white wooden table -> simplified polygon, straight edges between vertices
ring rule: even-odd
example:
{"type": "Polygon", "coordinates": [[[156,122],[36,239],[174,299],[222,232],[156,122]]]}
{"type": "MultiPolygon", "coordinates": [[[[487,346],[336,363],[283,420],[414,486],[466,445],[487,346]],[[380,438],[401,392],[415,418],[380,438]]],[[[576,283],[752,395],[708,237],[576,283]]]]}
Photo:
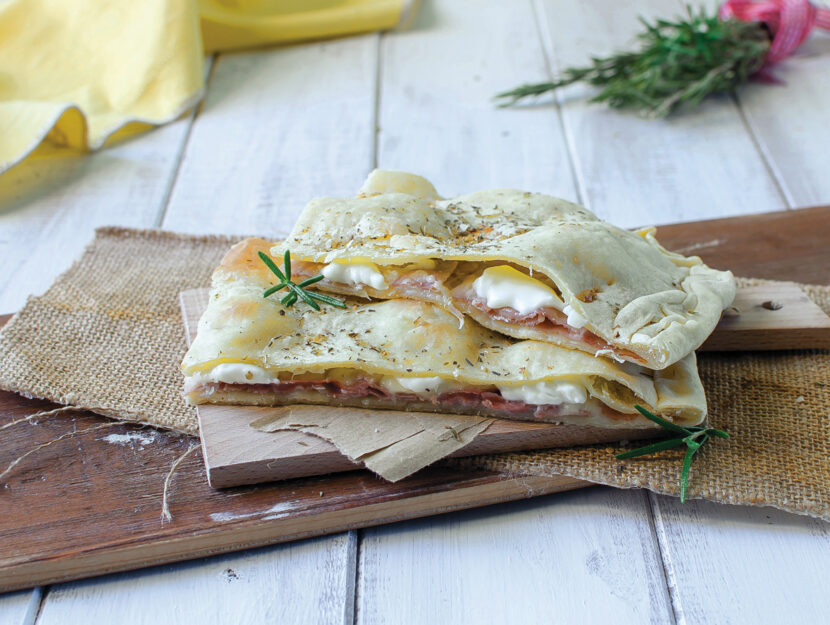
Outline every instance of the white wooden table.
{"type": "MultiPolygon", "coordinates": [[[[354,193],[373,166],[420,172],[447,195],[500,186],[547,192],[583,203],[603,218],[623,226],[699,219],[830,203],[830,37],[818,34],[779,70],[787,86],[753,86],[670,121],[647,121],[584,103],[576,86],[539,106],[507,110],[494,109],[489,96],[520,82],[543,80],[558,69],[630,42],[638,27],[636,15],[676,15],[682,8],[678,2],[647,0],[626,3],[610,0],[491,3],[460,0],[425,2],[411,31],[216,57],[209,67],[209,95],[200,110],[173,124],[87,158],[65,154],[18,168],[0,179],[0,313],[19,309],[28,294],[42,292],[82,249],[98,225],[156,226],[179,231],[275,234],[288,228],[304,203],[314,195],[354,193]]],[[[732,507],[598,487],[539,499],[1,596],[1,624],[172,623],[548,623],[552,622],[661,623],[816,623],[830,620],[830,524],[769,509],[732,507]]]]}

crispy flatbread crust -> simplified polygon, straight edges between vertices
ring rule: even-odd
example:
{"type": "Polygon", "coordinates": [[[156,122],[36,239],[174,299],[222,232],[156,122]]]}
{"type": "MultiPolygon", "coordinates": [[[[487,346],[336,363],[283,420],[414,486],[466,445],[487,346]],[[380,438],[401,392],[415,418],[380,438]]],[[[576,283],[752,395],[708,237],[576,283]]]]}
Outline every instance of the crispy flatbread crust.
{"type": "MultiPolygon", "coordinates": [[[[279,302],[279,295],[263,299],[263,291],[276,280],[256,255],[274,245],[261,239],[248,239],[231,248],[214,274],[209,306],[199,322],[198,333],[181,366],[186,377],[202,375],[222,363],[249,363],[285,380],[308,373],[322,373],[334,369],[352,369],[372,375],[429,377],[436,376],[474,386],[516,385],[547,380],[565,380],[583,384],[591,396],[621,413],[636,414],[633,404],[641,404],[682,424],[696,424],[705,419],[706,405],[693,354],[656,373],[631,363],[619,363],[538,341],[518,341],[486,329],[471,320],[459,328],[458,318],[432,303],[403,299],[372,302],[350,299],[346,310],[325,306],[317,313],[301,302],[285,310],[279,302]]],[[[243,395],[235,395],[232,402],[244,401],[243,395]]],[[[608,419],[604,426],[620,425],[608,419]]],[[[221,396],[203,401],[223,401],[221,396]]]]}
{"type": "MultiPolygon", "coordinates": [[[[398,265],[430,259],[461,261],[460,268],[471,263],[510,263],[546,277],[558,288],[564,301],[587,320],[585,327],[614,347],[634,353],[651,369],[661,369],[677,362],[700,346],[716,325],[723,309],[732,302],[736,290],[731,272],[714,270],[699,259],[669,252],[656,241],[654,227],[631,232],[601,221],[586,209],[554,197],[508,189],[487,191],[441,200],[427,180],[407,173],[374,171],[356,198],[318,198],[308,203],[288,238],[271,251],[276,258],[288,247],[294,258],[324,264],[337,259],[366,258],[379,265],[398,265]]],[[[513,335],[548,340],[543,333],[518,332],[507,324],[490,323],[480,315],[477,320],[493,329],[513,335]]],[[[372,296],[383,297],[382,292],[366,289],[372,296]]]]}

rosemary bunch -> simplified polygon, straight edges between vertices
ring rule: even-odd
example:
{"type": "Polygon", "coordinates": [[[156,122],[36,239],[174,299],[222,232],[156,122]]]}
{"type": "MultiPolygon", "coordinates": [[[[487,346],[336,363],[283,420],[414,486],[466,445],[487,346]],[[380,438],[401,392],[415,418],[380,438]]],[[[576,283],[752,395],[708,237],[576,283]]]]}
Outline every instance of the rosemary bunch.
{"type": "Polygon", "coordinates": [[[674,21],[659,19],[652,24],[640,17],[645,29],[638,37],[642,47],[636,52],[620,52],[604,58],[593,57],[590,66],[565,69],[556,81],[526,85],[497,94],[495,98],[505,100],[499,106],[509,106],[526,97],[539,95],[580,81],[602,88],[590,101],[605,102],[611,107],[634,109],[649,117],[664,117],[681,105],[693,107],[710,94],[732,92],[761,68],[770,45],[768,33],[762,24],[731,19],[724,20],[702,8],[697,11],[687,5],[687,15],[674,21]]]}

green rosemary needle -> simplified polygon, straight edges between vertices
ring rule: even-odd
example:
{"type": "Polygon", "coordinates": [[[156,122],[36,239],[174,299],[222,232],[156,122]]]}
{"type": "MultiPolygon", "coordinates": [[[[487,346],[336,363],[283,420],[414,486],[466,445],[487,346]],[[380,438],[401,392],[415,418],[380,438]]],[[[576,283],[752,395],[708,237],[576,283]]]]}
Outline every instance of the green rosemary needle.
{"type": "Polygon", "coordinates": [[[712,435],[724,438],[729,438],[729,433],[715,428],[697,426],[687,427],[681,427],[653,414],[638,404],[635,407],[643,416],[656,423],[668,431],[678,436],[654,443],[635,449],[617,454],[616,459],[625,459],[637,457],[684,445],[687,447],[682,468],[680,497],[681,503],[685,502],[686,493],[692,460],[693,456],[708,439],[712,435]]]}
{"type": "Polygon", "coordinates": [[[305,288],[323,279],[323,274],[313,277],[296,284],[291,279],[291,268],[290,251],[286,250],[284,256],[284,274],[268,255],[261,251],[258,254],[263,263],[277,276],[281,283],[270,287],[263,292],[264,299],[286,287],[290,290],[280,301],[283,306],[290,308],[299,298],[315,310],[319,311],[320,307],[317,301],[340,308],[346,308],[345,302],[337,298],[306,290],[305,288]]]}
{"type": "Polygon", "coordinates": [[[590,102],[606,102],[610,107],[634,109],[649,117],[664,117],[683,104],[693,107],[706,97],[716,93],[730,93],[761,69],[770,46],[770,38],[764,26],[758,23],[719,18],[716,12],[709,13],[703,8],[696,11],[687,5],[687,15],[673,21],[660,19],[651,24],[641,17],[645,31],[637,36],[642,46],[635,52],[619,52],[606,57],[593,57],[589,66],[566,68],[559,78],[550,82],[524,85],[494,96],[504,101],[499,106],[509,106],[526,97],[537,96],[574,83],[584,82],[601,88],[600,92],[591,98],[590,102]]]}

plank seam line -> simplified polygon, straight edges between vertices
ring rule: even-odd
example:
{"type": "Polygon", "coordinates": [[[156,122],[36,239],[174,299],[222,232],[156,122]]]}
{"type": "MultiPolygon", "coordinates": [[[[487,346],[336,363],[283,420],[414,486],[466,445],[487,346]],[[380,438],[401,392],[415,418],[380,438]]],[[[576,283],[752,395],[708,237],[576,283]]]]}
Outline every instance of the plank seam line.
{"type": "MultiPolygon", "coordinates": [[[[564,140],[573,187],[577,197],[577,203],[590,208],[586,204],[587,193],[584,187],[583,177],[579,172],[575,146],[572,134],[569,127],[566,123],[559,90],[554,92],[553,100],[558,124],[564,140]]],[[[531,0],[531,8],[535,19],[537,32],[542,50],[542,56],[549,80],[554,80],[555,58],[555,50],[550,29],[542,25],[545,10],[540,0],[531,0]]]]}
{"type": "Polygon", "coordinates": [[[676,577],[671,561],[667,538],[665,534],[665,525],[655,494],[650,491],[645,491],[648,501],[650,527],[657,544],[661,562],[661,570],[667,591],[672,612],[672,621],[677,625],[685,625],[686,621],[678,593],[676,577]]]}
{"type": "Polygon", "coordinates": [[[777,169],[755,130],[739,98],[736,93],[732,93],[731,96],[737,110],[740,119],[749,136],[752,143],[757,152],[779,195],[788,210],[795,208],[795,203],[794,199],[788,191],[785,183],[780,173],[777,169]]]}
{"type": "Polygon", "coordinates": [[[360,558],[361,546],[363,539],[363,530],[359,529],[350,531],[350,547],[349,551],[350,563],[353,563],[353,573],[351,577],[352,592],[351,621],[346,621],[345,625],[358,625],[359,594],[360,558]],[[352,535],[355,536],[352,543],[352,535]]]}
{"type": "Polygon", "coordinates": [[[21,625],[35,625],[39,619],[45,603],[46,597],[51,586],[38,586],[32,589],[32,594],[29,601],[26,612],[24,615],[21,625]]]}
{"type": "Polygon", "coordinates": [[[371,122],[371,142],[370,165],[372,170],[378,167],[379,141],[380,131],[381,133],[380,120],[381,90],[382,62],[382,54],[383,44],[385,37],[385,33],[377,33],[375,36],[375,76],[373,108],[371,122]]]}
{"type": "Polygon", "coordinates": [[[188,115],[186,130],[176,154],[175,163],[159,207],[159,209],[153,223],[153,227],[158,228],[162,227],[174,189],[177,183],[182,164],[184,160],[186,148],[189,143],[191,133],[197,117],[205,101],[210,83],[213,76],[216,63],[216,56],[215,54],[206,59],[207,67],[207,76],[205,82],[205,95],[201,101],[194,107],[188,115]]]}

